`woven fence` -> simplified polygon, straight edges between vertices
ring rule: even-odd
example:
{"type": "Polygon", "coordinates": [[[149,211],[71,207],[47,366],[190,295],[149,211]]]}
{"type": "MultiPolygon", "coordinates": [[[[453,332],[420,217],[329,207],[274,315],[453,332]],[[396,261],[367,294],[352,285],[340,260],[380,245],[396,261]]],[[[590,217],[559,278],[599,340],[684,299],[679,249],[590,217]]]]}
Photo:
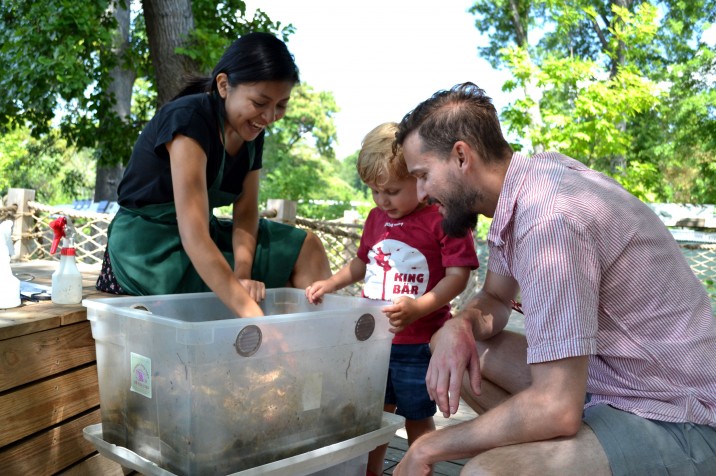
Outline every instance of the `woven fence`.
{"type": "MultiPolygon", "coordinates": [[[[76,231],[75,244],[78,261],[99,267],[102,261],[107,241],[107,229],[112,218],[111,214],[62,209],[45,205],[29,200],[24,212],[18,212],[17,206],[0,207],[0,222],[6,219],[16,220],[24,219],[27,224],[19,236],[13,228],[13,241],[22,240],[23,244],[21,248],[24,252],[18,257],[20,261],[39,260],[59,260],[58,254],[52,256],[49,252],[53,237],[49,223],[60,214],[70,218],[76,231]]],[[[337,271],[356,256],[362,230],[362,226],[358,224],[342,223],[338,221],[319,221],[296,217],[293,222],[297,227],[310,230],[321,239],[326,249],[333,273],[337,271]]],[[[716,310],[716,244],[683,242],[679,243],[683,253],[694,272],[704,284],[711,298],[712,305],[716,310]]],[[[452,302],[453,308],[459,309],[472,298],[482,285],[487,267],[487,246],[485,242],[476,240],[476,247],[481,265],[479,269],[472,272],[466,290],[452,302]]],[[[358,283],[341,291],[341,294],[360,295],[360,284],[358,283]]],[[[275,214],[271,209],[261,214],[267,218],[275,214]]]]}

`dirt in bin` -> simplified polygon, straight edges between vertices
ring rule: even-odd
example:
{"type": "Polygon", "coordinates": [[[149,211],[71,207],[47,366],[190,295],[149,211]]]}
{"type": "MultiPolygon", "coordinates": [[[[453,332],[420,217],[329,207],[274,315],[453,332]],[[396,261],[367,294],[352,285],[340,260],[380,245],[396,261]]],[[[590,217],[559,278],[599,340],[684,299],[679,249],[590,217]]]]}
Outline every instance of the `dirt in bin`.
{"type": "Polygon", "coordinates": [[[237,434],[235,439],[227,446],[211,454],[197,455],[196,466],[209,470],[205,474],[226,474],[247,469],[290,457],[364,434],[377,428],[372,427],[365,418],[359,420],[355,405],[347,404],[328,414],[320,415],[317,409],[313,424],[309,424],[300,417],[296,417],[293,422],[287,422],[286,426],[278,425],[267,427],[265,431],[250,434],[237,434]],[[301,438],[299,428],[314,428],[319,425],[323,430],[321,434],[306,438],[301,438]],[[295,441],[291,444],[285,440],[290,439],[292,434],[295,441]],[[275,444],[283,440],[282,444],[275,444]]]}
{"type": "MultiPolygon", "coordinates": [[[[183,379],[154,376],[155,395],[163,395],[162,405],[128,408],[125,417],[129,449],[139,453],[139,448],[132,448],[133,443],[141,442],[149,452],[162,455],[164,462],[154,461],[175,474],[183,474],[185,465],[189,464],[191,474],[208,475],[224,475],[293,456],[367,433],[380,428],[380,419],[374,421],[372,409],[349,401],[304,411],[301,385],[291,373],[279,368],[270,373],[271,379],[266,372],[251,373],[247,368],[240,377],[227,375],[210,375],[204,381],[218,384],[205,388],[178,383],[183,379]],[[189,391],[194,395],[191,415],[201,415],[200,429],[223,428],[234,428],[233,438],[220,430],[212,439],[211,434],[187,435],[184,430],[197,431],[194,422],[189,426],[181,406],[170,404],[169,400],[185,401],[189,391]],[[161,435],[161,448],[146,448],[151,444],[156,445],[161,435]],[[192,437],[201,437],[202,441],[190,441],[192,437]],[[220,386],[222,397],[216,397],[220,386]]],[[[120,420],[122,412],[110,412],[120,420]]],[[[175,369],[184,376],[184,367],[175,369]]],[[[144,453],[143,457],[154,460],[144,453]]]]}

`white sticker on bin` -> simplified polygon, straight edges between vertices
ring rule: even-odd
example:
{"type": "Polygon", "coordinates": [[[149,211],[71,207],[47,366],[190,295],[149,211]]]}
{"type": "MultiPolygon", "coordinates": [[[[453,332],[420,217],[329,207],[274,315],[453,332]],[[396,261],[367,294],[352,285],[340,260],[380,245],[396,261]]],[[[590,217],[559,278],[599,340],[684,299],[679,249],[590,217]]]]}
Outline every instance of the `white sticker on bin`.
{"type": "Polygon", "coordinates": [[[321,408],[322,382],[322,373],[314,373],[306,376],[304,382],[302,399],[303,409],[305,411],[321,408]]]}
{"type": "Polygon", "coordinates": [[[151,359],[142,355],[131,353],[131,383],[130,390],[151,399],[152,397],[152,386],[151,359]]]}

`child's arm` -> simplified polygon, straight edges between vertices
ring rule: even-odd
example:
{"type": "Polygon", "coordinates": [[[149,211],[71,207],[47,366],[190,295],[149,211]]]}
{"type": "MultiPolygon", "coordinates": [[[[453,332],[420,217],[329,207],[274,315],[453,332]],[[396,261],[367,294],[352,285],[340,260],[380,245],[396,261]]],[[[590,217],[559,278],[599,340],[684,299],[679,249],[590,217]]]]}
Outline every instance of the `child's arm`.
{"type": "Polygon", "coordinates": [[[391,327],[390,331],[396,333],[401,331],[410,324],[447,304],[464,290],[467,284],[470,273],[470,267],[447,267],[445,277],[440,280],[432,290],[415,299],[405,296],[398,297],[393,304],[382,309],[390,321],[391,327]]]}
{"type": "Polygon", "coordinates": [[[314,282],[306,288],[305,295],[310,303],[315,304],[322,302],[322,296],[327,293],[331,293],[357,282],[365,278],[366,268],[366,264],[356,256],[349,263],[328,279],[314,282]]]}

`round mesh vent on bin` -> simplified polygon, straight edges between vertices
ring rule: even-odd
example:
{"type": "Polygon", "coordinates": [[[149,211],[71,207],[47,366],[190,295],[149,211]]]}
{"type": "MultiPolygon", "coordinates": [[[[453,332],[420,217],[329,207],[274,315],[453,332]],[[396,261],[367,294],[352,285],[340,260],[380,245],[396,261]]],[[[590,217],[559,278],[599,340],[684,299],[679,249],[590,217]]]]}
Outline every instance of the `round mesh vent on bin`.
{"type": "Polygon", "coordinates": [[[255,325],[248,325],[241,330],[237,336],[235,343],[236,350],[239,355],[246,357],[253,355],[260,347],[262,340],[262,333],[259,327],[255,325]]]}
{"type": "Polygon", "coordinates": [[[375,321],[374,317],[370,314],[364,314],[357,320],[355,328],[355,332],[356,338],[360,341],[364,341],[371,337],[375,329],[375,321]]]}

